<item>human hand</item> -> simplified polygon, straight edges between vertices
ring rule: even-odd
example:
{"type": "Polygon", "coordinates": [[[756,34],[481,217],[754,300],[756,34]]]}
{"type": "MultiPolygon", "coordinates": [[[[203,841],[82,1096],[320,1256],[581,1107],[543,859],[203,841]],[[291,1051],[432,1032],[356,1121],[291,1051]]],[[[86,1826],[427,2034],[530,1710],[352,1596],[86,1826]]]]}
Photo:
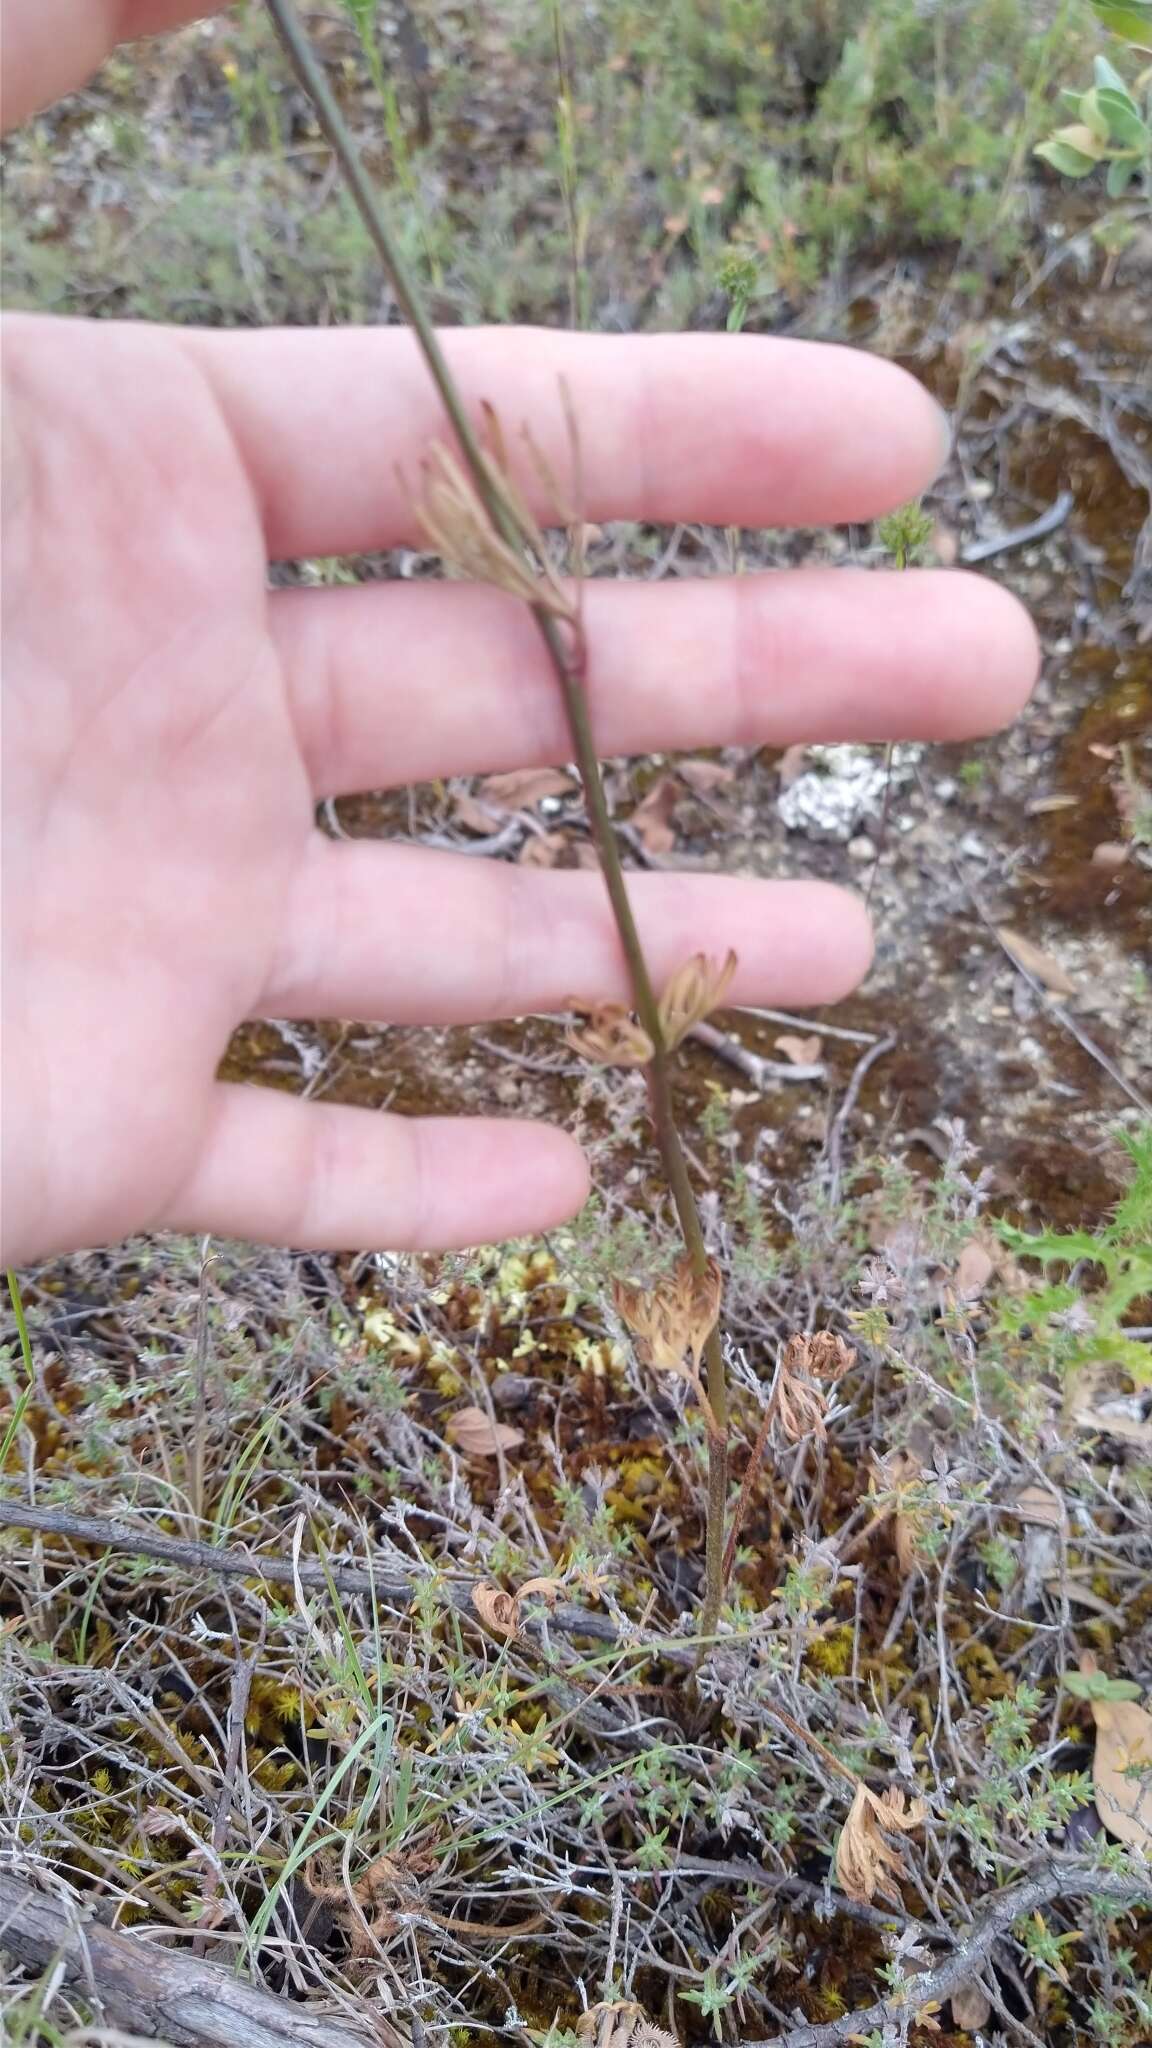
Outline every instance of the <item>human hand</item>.
{"type": "MultiPolygon", "coordinates": [[[[332,843],[313,826],[317,799],[342,792],[566,758],[570,750],[556,687],[524,608],[492,590],[433,583],[268,591],[267,560],[385,548],[413,536],[398,469],[412,478],[443,418],[410,338],[399,330],[214,333],[14,316],[5,347],[5,1263],[163,1226],[312,1246],[449,1246],[544,1227],[580,1206],[588,1183],[580,1149],[560,1130],[505,1119],[402,1119],[215,1081],[230,1030],[251,1015],[453,1023],[559,1009],[571,990],[625,997],[625,972],[599,877],[548,873],[374,842],[332,843]]],[[[868,519],[929,484],[945,453],[942,416],[912,378],[866,355],[827,346],[735,336],[593,337],[479,329],[446,336],[450,363],[472,406],[488,398],[512,429],[525,420],[560,474],[566,452],[562,378],[580,421],[588,518],[778,525],[868,519]]],[[[1035,639],[1024,612],[997,587],[958,573],[869,574],[814,570],[660,585],[592,582],[585,593],[590,698],[602,752],[841,738],[957,738],[996,727],[1018,708],[1035,674],[1035,639]]],[[[813,1005],[844,995],[868,966],[868,923],[856,899],[828,886],[655,873],[629,882],[657,984],[697,948],[739,954],[733,1002],[813,1005]]]]}

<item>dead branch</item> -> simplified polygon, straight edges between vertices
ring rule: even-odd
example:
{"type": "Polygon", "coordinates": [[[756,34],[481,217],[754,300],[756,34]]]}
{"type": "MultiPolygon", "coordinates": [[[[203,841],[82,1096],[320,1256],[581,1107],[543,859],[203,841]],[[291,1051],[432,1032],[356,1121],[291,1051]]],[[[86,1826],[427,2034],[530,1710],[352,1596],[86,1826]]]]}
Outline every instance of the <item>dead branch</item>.
{"type": "Polygon", "coordinates": [[[876,2034],[909,2013],[940,2005],[976,1974],[997,1942],[1023,1917],[1060,1898],[1092,1896],[1122,1908],[1152,1900],[1152,1866],[1143,1873],[1134,1865],[1130,1873],[1099,1868],[1085,1859],[1062,1859],[1045,1862],[1022,1882],[994,1896],[963,1938],[959,1938],[954,1953],[935,1969],[907,1979],[907,1991],[824,2023],[801,2023],[771,2038],[747,2043],[744,2048],[846,2048],[846,2043],[876,2034]]]}
{"type": "MultiPolygon", "coordinates": [[[[293,1586],[297,1581],[308,1590],[346,1594],[375,1594],[377,1599],[404,1610],[418,1591],[415,1580],[386,1576],[369,1568],[338,1563],[311,1563],[301,1560],[298,1569],[290,1559],[175,1538],[116,1520],[0,1500],[0,1525],[48,1534],[221,1577],[261,1579],[270,1584],[293,1586]]],[[[619,1634],[611,1618],[562,1604],[549,1617],[549,1627],[565,1634],[615,1643],[619,1634]]],[[[438,1581],[447,1599],[464,1615],[472,1616],[471,1597],[474,1578],[456,1582],[445,1579],[438,1581]]]]}
{"type": "Polygon", "coordinates": [[[114,1932],[83,1914],[80,1902],[62,1903],[10,1872],[0,1872],[0,1949],[17,1962],[30,1967],[63,1966],[64,1981],[87,1998],[109,2022],[146,2038],[161,2038],[173,2048],[369,2048],[401,2048],[402,2037],[395,2028],[352,2031],[332,2017],[280,1999],[236,1977],[230,1970],[143,1939],[114,1932]]]}

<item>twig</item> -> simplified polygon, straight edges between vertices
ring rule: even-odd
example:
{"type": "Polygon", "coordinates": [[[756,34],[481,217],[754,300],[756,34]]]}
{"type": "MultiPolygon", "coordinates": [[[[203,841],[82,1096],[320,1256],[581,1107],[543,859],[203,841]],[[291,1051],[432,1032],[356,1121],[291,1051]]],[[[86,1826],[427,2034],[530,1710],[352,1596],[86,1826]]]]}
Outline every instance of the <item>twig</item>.
{"type": "Polygon", "coordinates": [[[955,1953],[934,1970],[907,1979],[905,1991],[829,2022],[800,2024],[767,2040],[748,2041],[744,2048],[844,2048],[851,2041],[877,2034],[907,2012],[939,2006],[975,1974],[997,1941],[1007,1935],[1018,1920],[1062,1897],[1092,1896],[1124,1908],[1152,1899],[1152,1870],[1146,1875],[1100,1869],[1086,1860],[1046,1863],[1025,1881],[996,1895],[974,1922],[966,1938],[959,1938],[955,1953]]]}
{"type": "Polygon", "coordinates": [[[204,1924],[206,1909],[211,1905],[219,1888],[223,1852],[227,1843],[235,1785],[243,1743],[246,1717],[253,1678],[264,1646],[264,1622],[262,1616],[259,1637],[246,1656],[242,1656],[240,1642],[236,1639],[228,1714],[226,1751],[220,1792],[213,1821],[211,1837],[212,1859],[206,1866],[201,1911],[201,1929],[194,1938],[193,1953],[198,1956],[204,1954],[210,1930],[204,1924]]]}
{"type": "Polygon", "coordinates": [[[743,1477],[732,1519],[724,1555],[724,1581],[727,1586],[734,1566],[737,1548],[755,1485],[763,1462],[775,1409],[774,1399],[770,1396],[743,1477]]]}
{"type": "Polygon", "coordinates": [[[1045,537],[1065,522],[1075,503],[1074,495],[1069,491],[1062,491],[1050,507],[1028,524],[968,545],[961,550],[960,559],[967,566],[990,559],[997,555],[1045,537]]]}
{"type": "MultiPolygon", "coordinates": [[[[1145,1115],[1152,1116],[1152,1104],[1124,1075],[1104,1051],[1060,1004],[1053,1000],[1038,978],[1022,963],[1002,936],[999,928],[986,911],[975,886],[954,853],[949,853],[950,864],[978,920],[1033,991],[1043,1008],[1060,1023],[1117,1086],[1145,1115]]],[[[926,804],[932,804],[924,778],[917,764],[916,773],[919,787],[926,804]]]]}
{"type": "Polygon", "coordinates": [[[770,1060],[747,1049],[739,1041],[707,1023],[700,1023],[687,1032],[687,1037],[699,1043],[730,1065],[759,1088],[771,1083],[824,1081],[828,1071],[822,1062],[802,1064],[770,1060]]]}
{"type": "Polygon", "coordinates": [[[730,1004],[731,1008],[743,1014],[763,1020],[779,1023],[825,1037],[830,1037],[863,1045],[871,1045],[877,1042],[880,1034],[862,1031],[775,1009],[741,1004],[730,1004]]]}
{"type": "Polygon", "coordinates": [[[283,2000],[239,1979],[232,1970],[108,1928],[83,1915],[79,1901],[65,1905],[8,1871],[0,1871],[0,1947],[22,1964],[38,1968],[50,1963],[61,1968],[64,1983],[77,1987],[99,2006],[101,2018],[140,2037],[160,2038],[172,2048],[367,2048],[368,2040],[386,2041],[398,2048],[403,2038],[398,2029],[369,2034],[343,2026],[334,2016],[283,2000]]]}
{"type": "Polygon", "coordinates": [[[897,1038],[893,1035],[879,1040],[868,1049],[857,1063],[845,1092],[842,1102],[829,1131],[827,1149],[830,1202],[834,1208],[839,1201],[842,1179],[842,1152],[845,1127],[856,1105],[865,1078],[874,1064],[896,1048],[897,1038]]]}
{"type": "MultiPolygon", "coordinates": [[[[226,1578],[255,1578],[270,1584],[293,1586],[296,1576],[292,1560],[166,1536],[119,1521],[0,1500],[0,1525],[45,1533],[226,1578]]],[[[298,1582],[310,1591],[334,1590],[348,1594],[375,1594],[377,1598],[403,1608],[415,1597],[418,1582],[400,1576],[390,1577],[366,1568],[338,1563],[311,1564],[300,1561],[298,1582]]],[[[620,1632],[610,1618],[561,1604],[549,1615],[549,1626],[567,1634],[616,1643],[620,1632]]],[[[470,1596],[474,1582],[439,1580],[447,1598],[460,1613],[475,1618],[470,1596]]]]}

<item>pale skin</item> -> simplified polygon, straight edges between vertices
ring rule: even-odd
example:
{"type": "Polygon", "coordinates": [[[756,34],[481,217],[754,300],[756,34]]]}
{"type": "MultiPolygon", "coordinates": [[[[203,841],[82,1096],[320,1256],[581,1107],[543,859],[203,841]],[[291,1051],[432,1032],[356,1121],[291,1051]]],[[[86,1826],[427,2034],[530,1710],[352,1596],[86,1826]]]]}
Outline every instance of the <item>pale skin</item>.
{"type": "MultiPolygon", "coordinates": [[[[589,1188],[585,1157],[563,1130],[518,1119],[403,1119],[216,1081],[230,1031],[250,1016],[368,1018],[405,1024],[480,1021],[560,1008],[571,991],[623,998],[626,972],[598,876],[541,872],[378,842],[332,843],[314,827],[316,801],[339,793],[563,759],[570,753],[556,688],[529,618],[511,598],[455,584],[269,591],[268,560],[378,549],[415,537],[403,485],[443,421],[417,351],[397,329],[226,333],[10,316],[4,344],[4,1264],[165,1227],[313,1247],[448,1247],[543,1228],[578,1210],[589,1188]]],[[[923,490],[945,459],[945,423],[928,394],[899,369],[848,349],[742,336],[582,337],[517,329],[449,334],[448,357],[472,407],[487,398],[563,466],[563,378],[580,421],[588,517],[778,526],[867,519],[923,490]]],[[[958,738],[994,730],[1020,709],[1036,674],[1036,640],[1025,613],[996,586],[960,573],[797,572],[668,584],[592,584],[587,593],[589,688],[602,753],[839,738],[958,738]]],[[[696,948],[739,953],[733,1002],[798,1006],[839,999],[866,973],[872,944],[864,911],[850,894],[816,883],[646,873],[631,887],[657,984],[696,948]]],[[[80,84],[113,44],[204,12],[175,0],[3,0],[6,125],[80,84]]]]}

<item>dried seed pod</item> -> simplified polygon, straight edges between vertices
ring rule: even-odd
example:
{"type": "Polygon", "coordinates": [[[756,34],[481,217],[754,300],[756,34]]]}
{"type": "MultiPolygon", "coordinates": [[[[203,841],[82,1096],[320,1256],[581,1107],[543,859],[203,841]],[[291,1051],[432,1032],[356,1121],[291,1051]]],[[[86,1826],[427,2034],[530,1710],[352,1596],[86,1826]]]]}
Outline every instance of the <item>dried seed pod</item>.
{"type": "Polygon", "coordinates": [[[659,1007],[661,1029],[666,1047],[671,1050],[680,1044],[687,1033],[719,1006],[736,970],[738,956],[730,949],[723,962],[719,963],[702,953],[696,953],[674,974],[660,998],[659,1007]]]}

